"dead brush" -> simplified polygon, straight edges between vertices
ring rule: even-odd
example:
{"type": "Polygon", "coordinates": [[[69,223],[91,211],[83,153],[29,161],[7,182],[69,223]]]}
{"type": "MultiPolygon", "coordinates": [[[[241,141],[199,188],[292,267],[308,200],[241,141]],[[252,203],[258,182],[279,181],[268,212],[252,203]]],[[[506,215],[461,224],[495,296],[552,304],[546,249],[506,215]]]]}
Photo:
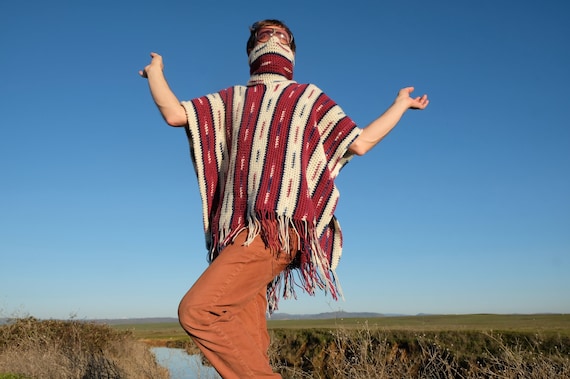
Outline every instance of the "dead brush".
{"type": "Polygon", "coordinates": [[[409,331],[390,331],[370,328],[367,323],[358,328],[338,328],[330,330],[312,330],[275,332],[270,352],[273,367],[287,379],[299,378],[330,379],[390,379],[394,378],[419,379],[485,379],[489,378],[504,379],[570,379],[570,358],[567,338],[546,337],[537,335],[531,336],[523,334],[504,335],[496,332],[442,332],[420,333],[409,331]],[[307,344],[308,340],[320,341],[320,347],[307,344]],[[307,337],[311,334],[318,334],[318,337],[307,337]],[[293,345],[293,351],[288,350],[293,345]]]}
{"type": "Polygon", "coordinates": [[[168,378],[167,370],[159,366],[147,346],[135,340],[129,332],[116,331],[108,326],[74,320],[70,321],[47,320],[41,321],[30,317],[16,320],[0,327],[0,373],[18,374],[27,377],[41,379],[155,379],[168,378]]]}

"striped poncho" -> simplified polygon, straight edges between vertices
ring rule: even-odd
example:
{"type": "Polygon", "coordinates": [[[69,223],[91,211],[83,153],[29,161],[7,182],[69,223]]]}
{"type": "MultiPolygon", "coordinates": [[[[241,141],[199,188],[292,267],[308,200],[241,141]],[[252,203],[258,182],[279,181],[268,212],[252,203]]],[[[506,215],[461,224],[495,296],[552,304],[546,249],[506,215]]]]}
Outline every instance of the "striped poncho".
{"type": "Polygon", "coordinates": [[[337,298],[339,288],[334,271],[341,256],[342,234],[334,213],[339,196],[334,181],[340,170],[352,158],[347,149],[361,131],[326,94],[312,84],[299,84],[292,80],[293,66],[293,54],[288,47],[282,45],[272,38],[266,43],[256,46],[250,55],[251,76],[247,86],[234,86],[213,94],[182,103],[188,115],[187,133],[203,205],[203,219],[210,262],[242,231],[249,230],[248,242],[260,234],[268,247],[275,251],[287,251],[289,238],[299,239],[299,252],[294,264],[289,267],[268,286],[269,312],[274,311],[281,293],[285,298],[294,295],[294,271],[298,270],[301,286],[312,295],[317,288],[323,288],[337,298]]]}

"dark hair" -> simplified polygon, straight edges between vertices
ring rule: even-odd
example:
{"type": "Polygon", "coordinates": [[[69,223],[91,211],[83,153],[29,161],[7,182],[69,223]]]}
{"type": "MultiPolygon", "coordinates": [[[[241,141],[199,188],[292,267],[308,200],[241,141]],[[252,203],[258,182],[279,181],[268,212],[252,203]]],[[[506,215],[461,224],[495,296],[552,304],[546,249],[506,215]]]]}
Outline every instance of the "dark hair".
{"type": "Polygon", "coordinates": [[[256,22],[250,27],[250,36],[247,42],[246,49],[248,56],[250,52],[254,47],[256,43],[256,34],[258,30],[264,27],[270,26],[274,26],[279,27],[285,29],[290,36],[291,36],[291,40],[290,47],[293,53],[295,53],[296,49],[295,41],[292,33],[288,26],[283,22],[279,20],[271,19],[268,19],[256,22]]]}

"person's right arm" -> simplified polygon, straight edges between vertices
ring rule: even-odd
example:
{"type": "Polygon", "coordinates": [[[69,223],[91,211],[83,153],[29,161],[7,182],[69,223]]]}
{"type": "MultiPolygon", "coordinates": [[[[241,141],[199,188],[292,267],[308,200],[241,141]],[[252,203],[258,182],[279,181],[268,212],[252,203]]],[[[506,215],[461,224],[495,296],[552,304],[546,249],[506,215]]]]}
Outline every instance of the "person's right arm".
{"type": "Polygon", "coordinates": [[[162,116],[168,125],[173,126],[185,126],[188,122],[187,115],[183,107],[168,85],[163,71],[164,67],[162,58],[159,54],[151,53],[151,62],[144,69],[139,71],[140,75],[148,80],[149,87],[152,97],[162,116]]]}

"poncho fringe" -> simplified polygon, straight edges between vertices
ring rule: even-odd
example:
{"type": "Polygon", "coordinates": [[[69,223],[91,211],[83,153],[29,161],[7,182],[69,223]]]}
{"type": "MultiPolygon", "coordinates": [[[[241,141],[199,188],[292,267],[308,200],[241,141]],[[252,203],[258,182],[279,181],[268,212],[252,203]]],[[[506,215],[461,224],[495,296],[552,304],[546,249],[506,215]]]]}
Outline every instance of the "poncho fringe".
{"type": "Polygon", "coordinates": [[[210,252],[209,261],[213,261],[221,251],[232,242],[242,231],[247,230],[248,236],[244,243],[247,247],[256,237],[260,236],[270,251],[275,254],[293,254],[297,253],[290,250],[290,241],[293,237],[298,241],[293,245],[298,247],[299,251],[309,252],[307,254],[298,254],[295,260],[279,275],[270,284],[267,291],[268,311],[271,315],[278,307],[278,301],[281,296],[285,299],[297,298],[295,288],[299,287],[311,295],[315,295],[315,289],[320,289],[328,293],[336,300],[342,296],[342,290],[335,272],[331,268],[326,255],[321,247],[314,227],[308,227],[308,223],[303,220],[296,220],[266,212],[248,220],[248,225],[237,229],[227,236],[223,237],[215,252],[210,252]],[[299,285],[296,280],[296,276],[300,283],[299,285]]]}

